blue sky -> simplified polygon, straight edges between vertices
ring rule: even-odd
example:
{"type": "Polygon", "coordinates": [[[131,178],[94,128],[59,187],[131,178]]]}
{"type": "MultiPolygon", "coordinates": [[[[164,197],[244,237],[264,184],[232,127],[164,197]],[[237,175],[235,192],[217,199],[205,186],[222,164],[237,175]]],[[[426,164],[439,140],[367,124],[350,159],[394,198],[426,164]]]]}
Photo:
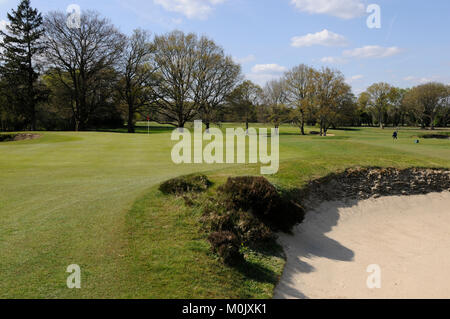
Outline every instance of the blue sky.
{"type": "MultiPolygon", "coordinates": [[[[438,81],[450,84],[450,22],[448,16],[450,12],[450,0],[425,1],[421,0],[205,0],[72,0],[32,0],[32,5],[43,12],[54,10],[65,11],[68,5],[77,4],[83,9],[94,9],[110,19],[123,32],[128,34],[134,29],[140,27],[159,34],[177,29],[209,36],[224,48],[226,52],[242,64],[245,75],[262,86],[268,79],[279,77],[288,68],[303,63],[316,67],[329,66],[341,70],[357,94],[375,82],[384,81],[402,87],[408,87],[430,81],[438,81]],[[366,10],[369,4],[377,4],[381,10],[381,28],[368,28],[366,21],[369,15],[366,10]]],[[[0,20],[5,20],[7,11],[17,6],[18,0],[0,0],[0,20]]]]}

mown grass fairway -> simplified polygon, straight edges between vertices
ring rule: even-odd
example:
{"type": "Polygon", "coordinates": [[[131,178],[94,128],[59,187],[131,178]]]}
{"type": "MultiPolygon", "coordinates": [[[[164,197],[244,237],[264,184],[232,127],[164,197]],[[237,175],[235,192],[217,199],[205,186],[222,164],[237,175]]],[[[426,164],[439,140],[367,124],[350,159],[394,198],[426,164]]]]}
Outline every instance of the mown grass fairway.
{"type": "MultiPolygon", "coordinates": [[[[173,145],[168,128],[152,128],[151,134],[125,134],[109,132],[44,132],[39,140],[0,143],[0,298],[209,298],[270,297],[283,265],[283,260],[255,256],[255,268],[250,271],[231,269],[221,265],[209,251],[208,244],[200,233],[198,219],[200,212],[185,207],[183,200],[165,197],[156,189],[159,183],[170,178],[196,172],[206,172],[217,185],[230,175],[259,174],[258,165],[176,165],[171,162],[170,152],[173,145]],[[82,270],[82,289],[71,290],[66,287],[66,267],[71,264],[79,264],[82,270]],[[261,275],[251,277],[257,269],[261,275]]],[[[420,144],[414,144],[414,137],[424,133],[419,130],[401,129],[399,142],[392,142],[392,129],[369,128],[331,131],[331,137],[299,136],[297,128],[286,126],[280,129],[280,172],[268,179],[281,187],[299,187],[310,179],[353,166],[388,166],[402,168],[413,166],[430,167],[450,167],[450,140],[422,139],[420,144]]],[[[144,125],[139,132],[147,132],[144,125]]]]}

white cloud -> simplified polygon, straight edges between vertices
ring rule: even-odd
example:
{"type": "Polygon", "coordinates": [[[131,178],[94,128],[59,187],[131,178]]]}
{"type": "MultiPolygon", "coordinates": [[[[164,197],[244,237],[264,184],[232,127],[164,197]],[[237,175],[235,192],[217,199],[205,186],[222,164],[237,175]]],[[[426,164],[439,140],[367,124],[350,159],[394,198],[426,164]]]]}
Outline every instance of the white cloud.
{"type": "Polygon", "coordinates": [[[347,60],[341,57],[333,57],[329,56],[331,57],[324,57],[320,60],[322,63],[329,64],[344,64],[348,62],[347,60]]]}
{"type": "Polygon", "coordinates": [[[321,31],[316,33],[310,33],[306,35],[302,36],[293,37],[291,40],[291,45],[294,47],[309,47],[314,45],[329,46],[346,46],[348,43],[345,37],[336,33],[330,31],[325,29],[321,31]]]}
{"type": "Polygon", "coordinates": [[[359,17],[365,14],[365,8],[364,3],[360,0],[291,0],[291,4],[295,5],[296,8],[303,12],[306,12],[312,14],[325,14],[337,17],[344,19],[350,19],[354,18],[359,17]]]}
{"type": "Polygon", "coordinates": [[[360,80],[364,78],[364,76],[362,75],[353,75],[355,76],[351,76],[351,77],[346,79],[346,82],[349,84],[353,83],[360,80]]]}
{"type": "Polygon", "coordinates": [[[236,57],[233,57],[233,59],[236,63],[241,64],[245,64],[253,61],[257,58],[252,54],[245,57],[240,58],[236,57]]]}
{"type": "Polygon", "coordinates": [[[366,46],[359,48],[344,51],[343,54],[345,57],[360,58],[383,58],[393,56],[403,52],[403,50],[397,47],[384,47],[373,45],[375,46],[366,46]]]}
{"type": "Polygon", "coordinates": [[[170,15],[164,14],[166,13],[164,9],[152,1],[147,2],[143,2],[140,0],[116,0],[122,8],[122,10],[127,10],[131,12],[135,15],[138,20],[138,24],[144,25],[153,24],[157,25],[164,30],[168,31],[179,28],[179,26],[183,21],[183,17],[171,17],[170,15]]]}
{"type": "Polygon", "coordinates": [[[434,76],[430,78],[428,77],[422,77],[410,76],[406,76],[408,77],[403,78],[403,80],[414,83],[415,84],[423,84],[431,82],[436,81],[439,79],[439,76],[434,76]]]}
{"type": "Polygon", "coordinates": [[[348,63],[351,58],[384,58],[392,56],[399,54],[405,50],[397,47],[388,47],[388,48],[377,46],[366,46],[364,47],[358,48],[350,50],[345,50],[341,57],[336,57],[330,56],[321,58],[320,61],[325,64],[344,64],[348,63]]]}
{"type": "Polygon", "coordinates": [[[246,74],[246,79],[250,80],[255,83],[262,87],[268,82],[275,79],[279,79],[281,76],[281,74],[275,75],[277,74],[262,74],[248,73],[250,74],[246,74]]]}
{"type": "Polygon", "coordinates": [[[154,3],[162,6],[165,10],[182,14],[190,19],[206,19],[212,13],[213,7],[226,1],[227,0],[154,0],[154,3]]]}
{"type": "Polygon", "coordinates": [[[413,81],[417,78],[413,76],[409,76],[404,78],[402,78],[406,81],[413,81]]]}
{"type": "Polygon", "coordinates": [[[283,66],[281,66],[277,64],[257,64],[252,68],[252,72],[255,73],[264,74],[268,74],[281,73],[287,71],[287,68],[283,66]]]}
{"type": "Polygon", "coordinates": [[[267,82],[273,79],[280,78],[287,69],[286,67],[275,64],[257,64],[252,68],[252,72],[246,75],[247,79],[248,79],[262,86],[267,82]]]}

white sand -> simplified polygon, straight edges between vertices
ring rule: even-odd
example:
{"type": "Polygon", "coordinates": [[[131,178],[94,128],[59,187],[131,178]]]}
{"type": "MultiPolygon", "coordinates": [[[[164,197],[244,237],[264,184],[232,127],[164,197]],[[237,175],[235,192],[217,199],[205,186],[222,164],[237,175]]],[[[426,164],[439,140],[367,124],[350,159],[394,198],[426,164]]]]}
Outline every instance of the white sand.
{"type": "Polygon", "coordinates": [[[304,223],[296,227],[293,235],[280,235],[280,242],[285,249],[288,260],[283,276],[275,292],[274,298],[356,298],[360,299],[381,298],[450,298],[450,192],[416,196],[392,197],[373,199],[346,204],[335,202],[324,203],[316,210],[308,213],[304,223]],[[377,264],[381,269],[381,289],[371,289],[367,288],[367,280],[370,275],[367,271],[367,266],[377,264]]]}

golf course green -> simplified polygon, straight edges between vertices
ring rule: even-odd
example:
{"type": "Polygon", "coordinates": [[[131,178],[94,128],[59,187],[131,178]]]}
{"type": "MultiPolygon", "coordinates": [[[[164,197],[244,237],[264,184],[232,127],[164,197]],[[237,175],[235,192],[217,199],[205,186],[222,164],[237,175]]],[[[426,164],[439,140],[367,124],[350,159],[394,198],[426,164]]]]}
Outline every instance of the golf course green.
{"type": "MultiPolygon", "coordinates": [[[[198,221],[202,211],[186,206],[182,198],[165,196],[157,188],[161,182],[178,176],[203,172],[218,186],[230,176],[243,175],[260,175],[259,165],[235,164],[204,164],[174,165],[171,159],[171,149],[176,142],[170,141],[171,128],[152,124],[149,135],[145,123],[141,123],[137,134],[127,134],[121,131],[97,132],[41,132],[38,139],[0,143],[0,298],[270,298],[284,265],[283,257],[255,256],[253,268],[247,271],[224,266],[211,252],[198,221]],[[68,274],[66,270],[71,263],[81,266],[82,289],[69,289],[66,284],[68,274]]],[[[418,129],[401,128],[398,142],[392,140],[392,128],[353,128],[346,130],[331,130],[328,137],[310,135],[300,136],[298,128],[288,125],[280,127],[280,168],[278,173],[267,178],[280,189],[302,187],[309,180],[351,167],[450,167],[450,139],[421,139],[419,144],[414,143],[424,132],[418,129]]]]}

